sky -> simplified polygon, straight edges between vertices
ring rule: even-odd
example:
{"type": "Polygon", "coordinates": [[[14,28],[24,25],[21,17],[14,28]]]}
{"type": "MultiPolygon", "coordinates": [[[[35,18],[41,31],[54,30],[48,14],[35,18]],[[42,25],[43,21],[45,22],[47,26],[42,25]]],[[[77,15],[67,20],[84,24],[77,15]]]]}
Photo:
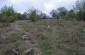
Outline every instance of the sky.
{"type": "Polygon", "coordinates": [[[0,8],[4,6],[5,5],[9,6],[13,6],[17,12],[18,12],[22,13],[26,11],[30,8],[35,8],[42,11],[43,12],[47,14],[51,11],[51,10],[56,9],[60,7],[64,7],[63,6],[67,8],[68,9],[72,9],[73,7],[73,6],[77,0],[0,0],[0,8]]]}

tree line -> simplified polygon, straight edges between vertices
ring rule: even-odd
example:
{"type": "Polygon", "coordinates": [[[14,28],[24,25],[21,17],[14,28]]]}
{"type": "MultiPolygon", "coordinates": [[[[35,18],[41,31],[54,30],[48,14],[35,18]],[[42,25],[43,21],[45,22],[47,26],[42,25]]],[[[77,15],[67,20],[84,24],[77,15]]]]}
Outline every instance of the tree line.
{"type": "MultiPolygon", "coordinates": [[[[47,19],[51,17],[47,16],[46,14],[39,10],[32,8],[22,14],[17,12],[12,6],[10,7],[9,7],[5,5],[5,6],[0,9],[0,22],[13,22],[17,20],[28,20],[28,19],[32,21],[36,21],[40,19],[47,19]]],[[[82,1],[77,0],[79,1],[76,1],[76,3],[74,7],[72,8],[74,9],[69,10],[64,7],[62,7],[52,10],[50,13],[52,17],[50,18],[54,19],[70,19],[74,20],[72,19],[80,20],[84,20],[85,22],[85,0],[80,0],[82,1]]]]}
{"type": "Polygon", "coordinates": [[[50,12],[53,18],[57,18],[57,19],[61,18],[61,19],[65,18],[66,19],[70,19],[83,20],[85,21],[85,0],[80,0],[82,1],[77,0],[79,1],[76,1],[76,3],[74,7],[72,8],[74,9],[68,10],[64,7],[61,7],[55,10],[53,10],[50,12]]]}

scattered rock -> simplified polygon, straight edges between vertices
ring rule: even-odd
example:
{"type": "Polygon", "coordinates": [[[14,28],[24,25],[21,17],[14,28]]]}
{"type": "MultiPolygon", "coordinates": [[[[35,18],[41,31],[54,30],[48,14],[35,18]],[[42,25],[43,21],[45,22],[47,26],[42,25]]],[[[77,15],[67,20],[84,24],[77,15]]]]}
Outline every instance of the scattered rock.
{"type": "Polygon", "coordinates": [[[49,24],[48,27],[49,28],[50,28],[49,24]]]}
{"type": "Polygon", "coordinates": [[[31,40],[31,39],[28,35],[24,35],[23,38],[23,40],[31,40]]]}

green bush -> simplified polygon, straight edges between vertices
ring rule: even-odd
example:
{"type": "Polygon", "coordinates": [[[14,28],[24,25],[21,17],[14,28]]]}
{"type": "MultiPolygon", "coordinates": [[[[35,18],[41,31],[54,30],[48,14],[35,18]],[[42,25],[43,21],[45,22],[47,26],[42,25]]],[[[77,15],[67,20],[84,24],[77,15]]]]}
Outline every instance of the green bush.
{"type": "Polygon", "coordinates": [[[23,16],[19,13],[15,13],[17,14],[17,19],[21,20],[21,16],[23,16]]]}
{"type": "Polygon", "coordinates": [[[15,11],[13,7],[7,7],[5,4],[5,6],[1,8],[0,13],[0,22],[12,22],[18,19],[18,16],[15,11]]]}
{"type": "Polygon", "coordinates": [[[28,18],[32,21],[36,21],[43,18],[45,19],[46,18],[46,14],[41,11],[37,9],[31,8],[33,9],[29,9],[27,15],[28,18]]]}
{"type": "Polygon", "coordinates": [[[29,10],[29,19],[32,21],[36,21],[37,19],[37,10],[35,9],[31,10],[29,10]]]}
{"type": "Polygon", "coordinates": [[[78,0],[76,3],[75,9],[77,12],[77,19],[80,20],[84,20],[85,22],[85,0],[78,0]]]}
{"type": "Polygon", "coordinates": [[[77,12],[77,20],[84,20],[85,22],[85,18],[84,15],[85,17],[85,12],[81,11],[77,12]]]}

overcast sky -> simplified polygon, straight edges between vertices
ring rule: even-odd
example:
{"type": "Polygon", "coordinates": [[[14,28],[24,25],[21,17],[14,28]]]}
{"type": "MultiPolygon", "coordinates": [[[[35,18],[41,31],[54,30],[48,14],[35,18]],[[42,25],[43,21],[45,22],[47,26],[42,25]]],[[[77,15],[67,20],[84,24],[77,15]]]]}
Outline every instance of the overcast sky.
{"type": "Polygon", "coordinates": [[[75,0],[0,0],[0,8],[5,5],[10,6],[12,5],[15,9],[16,10],[19,12],[23,13],[24,12],[28,9],[33,7],[37,9],[41,10],[46,13],[48,14],[52,9],[55,9],[59,7],[63,7],[63,6],[67,8],[67,9],[71,9],[75,3],[77,1],[75,0]]]}

